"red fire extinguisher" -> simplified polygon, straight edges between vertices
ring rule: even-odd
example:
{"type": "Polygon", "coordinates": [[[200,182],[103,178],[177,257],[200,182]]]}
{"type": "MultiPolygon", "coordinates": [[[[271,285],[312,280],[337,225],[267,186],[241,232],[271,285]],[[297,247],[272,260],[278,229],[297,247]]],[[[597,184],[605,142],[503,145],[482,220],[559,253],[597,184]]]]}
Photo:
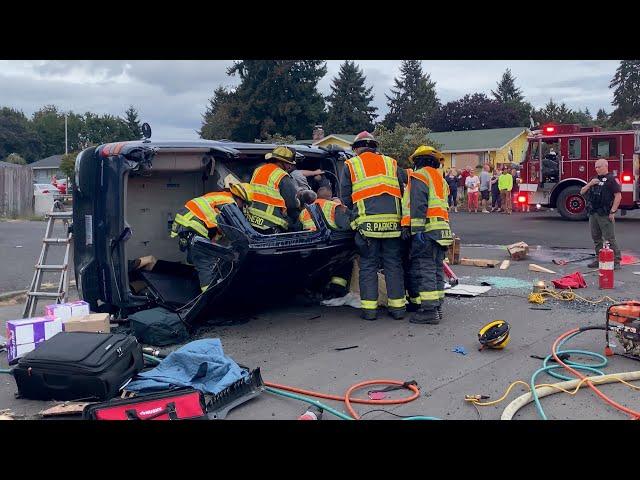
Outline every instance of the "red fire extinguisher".
{"type": "Polygon", "coordinates": [[[599,289],[614,289],[614,254],[613,250],[609,248],[610,244],[606,241],[599,253],[599,289]]]}

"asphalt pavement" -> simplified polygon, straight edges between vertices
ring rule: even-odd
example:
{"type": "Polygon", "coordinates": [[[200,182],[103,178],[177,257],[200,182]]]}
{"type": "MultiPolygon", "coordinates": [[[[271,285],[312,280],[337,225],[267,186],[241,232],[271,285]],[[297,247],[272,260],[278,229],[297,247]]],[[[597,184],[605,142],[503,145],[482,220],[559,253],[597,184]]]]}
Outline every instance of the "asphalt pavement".
{"type": "MultiPolygon", "coordinates": [[[[264,380],[341,395],[353,384],[366,380],[388,378],[404,381],[416,380],[421,390],[419,398],[407,404],[378,407],[385,410],[369,413],[365,418],[392,419],[393,415],[427,415],[445,419],[498,419],[508,402],[526,391],[517,386],[505,402],[477,411],[463,399],[465,394],[483,394],[497,400],[513,380],[528,380],[542,363],[529,355],[547,356],[553,342],[560,334],[574,327],[604,324],[607,302],[594,306],[581,302],[547,301],[548,310],[534,310],[526,298],[535,279],[549,280],[574,271],[583,271],[589,287],[578,291],[582,296],[595,299],[606,293],[617,300],[637,299],[640,291],[640,265],[626,266],[615,272],[616,284],[614,290],[600,291],[597,287],[597,275],[588,272],[586,260],[563,266],[553,265],[552,258],[583,258],[592,252],[587,223],[563,222],[553,211],[511,215],[452,213],[452,226],[463,242],[461,255],[472,258],[506,259],[507,255],[503,245],[523,240],[531,246],[529,259],[512,263],[508,269],[453,266],[461,282],[470,285],[490,284],[492,290],[476,298],[446,297],[444,323],[435,326],[413,325],[406,320],[394,321],[382,310],[377,321],[369,322],[359,319],[357,310],[349,307],[324,307],[301,297],[248,315],[240,311],[224,319],[212,318],[203,324],[194,338],[221,338],[225,353],[243,365],[261,368],[264,380]],[[477,332],[482,325],[494,319],[506,319],[512,326],[511,342],[504,350],[478,351],[477,332]],[[551,269],[557,274],[532,273],[526,268],[531,261],[551,269]],[[456,347],[463,347],[467,354],[455,353],[456,347]]],[[[0,254],[8,267],[2,277],[3,289],[16,290],[28,284],[45,226],[44,222],[0,222],[0,254]]],[[[564,394],[553,395],[542,400],[545,410],[551,419],[624,419],[628,418],[600,401],[592,392],[581,391],[574,397],[564,394]]],[[[294,419],[305,410],[305,403],[264,393],[260,397],[232,410],[229,419],[294,419]]],[[[15,384],[9,375],[0,378],[0,410],[9,409],[18,418],[36,418],[39,411],[55,403],[15,399],[15,384]]],[[[617,235],[623,250],[632,255],[640,256],[637,244],[640,216],[635,214],[618,220],[617,235]]],[[[589,331],[576,338],[568,347],[603,353],[604,332],[589,331]]],[[[627,387],[618,384],[601,388],[627,407],[640,410],[640,397],[627,387]]],[[[603,373],[638,370],[638,362],[614,355],[603,373]]],[[[22,305],[0,304],[0,328],[7,319],[20,318],[22,305]]],[[[539,415],[531,404],[516,414],[516,419],[537,419],[539,415]]],[[[362,414],[377,407],[357,405],[356,410],[362,414]]],[[[8,368],[3,353],[0,357],[0,368],[8,368]]],[[[328,402],[335,408],[344,411],[342,403],[328,402]]],[[[553,378],[542,376],[540,382],[556,382],[553,378]]],[[[403,396],[403,392],[390,392],[391,397],[403,396]]]]}
{"type": "MultiPolygon", "coordinates": [[[[451,213],[451,223],[453,231],[461,238],[463,244],[496,245],[504,245],[520,241],[524,241],[532,246],[537,245],[552,247],[575,248],[592,248],[588,222],[573,222],[565,221],[554,211],[526,213],[515,212],[511,215],[495,213],[491,214],[473,213],[451,213]]],[[[3,262],[3,273],[0,277],[0,293],[27,289],[33,275],[33,267],[41,250],[46,223],[35,221],[15,221],[0,221],[0,256],[3,262]]],[[[616,220],[616,234],[621,249],[632,250],[640,250],[640,209],[616,220]]],[[[52,247],[50,260],[61,259],[63,249],[59,247],[52,247]]],[[[58,228],[56,234],[63,235],[62,229],[58,228]]]]}

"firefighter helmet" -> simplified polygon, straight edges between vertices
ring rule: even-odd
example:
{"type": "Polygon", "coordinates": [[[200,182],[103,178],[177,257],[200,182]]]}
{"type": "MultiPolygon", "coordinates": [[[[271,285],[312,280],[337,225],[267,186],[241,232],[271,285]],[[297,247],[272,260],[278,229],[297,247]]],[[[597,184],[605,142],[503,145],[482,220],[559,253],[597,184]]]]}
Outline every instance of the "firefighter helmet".
{"type": "Polygon", "coordinates": [[[251,184],[247,183],[235,183],[230,186],[230,190],[233,195],[238,197],[247,202],[252,202],[253,196],[253,189],[251,184]]]}
{"type": "Polygon", "coordinates": [[[273,151],[266,154],[265,157],[266,160],[273,159],[285,162],[291,164],[296,165],[296,154],[294,150],[288,147],[284,146],[279,146],[275,148],[274,147],[273,151]]]}
{"type": "Polygon", "coordinates": [[[510,326],[505,320],[495,320],[482,327],[478,333],[478,339],[481,344],[480,350],[484,349],[485,347],[495,349],[501,349],[505,347],[509,341],[510,326]]]}
{"type": "Polygon", "coordinates": [[[445,158],[443,154],[432,146],[421,145],[415,150],[413,154],[409,156],[409,162],[414,165],[416,157],[431,157],[441,164],[444,163],[445,158]]]}
{"type": "Polygon", "coordinates": [[[352,148],[363,148],[361,147],[378,148],[378,143],[372,134],[367,131],[361,131],[355,138],[352,144],[352,148]]]}

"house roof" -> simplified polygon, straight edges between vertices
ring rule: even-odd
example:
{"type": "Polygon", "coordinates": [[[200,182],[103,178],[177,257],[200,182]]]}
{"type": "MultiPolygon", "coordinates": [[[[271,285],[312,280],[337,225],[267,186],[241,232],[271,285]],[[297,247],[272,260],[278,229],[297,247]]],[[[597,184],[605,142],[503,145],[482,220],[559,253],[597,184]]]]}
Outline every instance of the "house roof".
{"type": "Polygon", "coordinates": [[[32,168],[59,168],[60,166],[63,155],[53,155],[32,163],[28,165],[32,168]]]}
{"type": "Polygon", "coordinates": [[[348,143],[348,144],[352,144],[356,136],[357,135],[345,134],[340,133],[338,134],[333,134],[327,135],[324,137],[312,143],[315,145],[328,139],[333,137],[341,140],[348,143]]]}
{"type": "Polygon", "coordinates": [[[442,146],[440,151],[447,152],[464,152],[489,151],[501,149],[528,129],[524,127],[514,127],[512,128],[507,128],[475,130],[444,132],[432,132],[428,134],[429,138],[442,146]]]}

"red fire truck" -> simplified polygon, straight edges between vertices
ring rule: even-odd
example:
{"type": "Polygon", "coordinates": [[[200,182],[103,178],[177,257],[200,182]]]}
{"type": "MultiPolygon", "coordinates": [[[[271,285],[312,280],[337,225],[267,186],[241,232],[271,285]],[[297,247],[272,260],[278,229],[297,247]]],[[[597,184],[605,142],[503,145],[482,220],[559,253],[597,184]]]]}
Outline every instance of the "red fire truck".
{"type": "Polygon", "coordinates": [[[567,220],[582,220],[587,218],[586,201],[579,191],[595,174],[595,161],[601,158],[607,159],[609,164],[609,172],[616,174],[622,187],[622,198],[619,208],[624,216],[628,210],[640,208],[640,122],[633,122],[633,131],[602,131],[600,127],[584,127],[573,124],[551,124],[532,131],[528,139],[528,147],[525,159],[522,163],[518,198],[517,202],[554,208],[567,220]]]}

